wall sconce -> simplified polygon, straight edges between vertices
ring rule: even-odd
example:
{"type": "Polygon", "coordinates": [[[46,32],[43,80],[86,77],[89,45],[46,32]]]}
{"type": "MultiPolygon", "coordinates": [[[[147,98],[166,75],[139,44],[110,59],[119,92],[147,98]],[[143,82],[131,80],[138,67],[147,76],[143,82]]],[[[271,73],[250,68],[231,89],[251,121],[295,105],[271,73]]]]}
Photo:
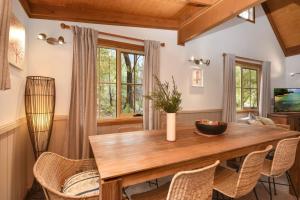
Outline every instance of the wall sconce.
{"type": "Polygon", "coordinates": [[[205,60],[201,58],[200,59],[196,59],[192,56],[188,61],[195,65],[205,65],[209,66],[210,64],[210,60],[208,59],[205,60]]]}
{"type": "Polygon", "coordinates": [[[43,33],[41,33],[37,35],[37,39],[41,40],[45,40],[48,44],[54,45],[61,44],[59,45],[65,44],[64,37],[62,36],[57,37],[59,38],[48,37],[47,39],[47,35],[43,33]]]}
{"type": "Polygon", "coordinates": [[[298,73],[290,73],[291,78],[292,77],[296,75],[300,75],[300,72],[296,72],[298,73]]]}

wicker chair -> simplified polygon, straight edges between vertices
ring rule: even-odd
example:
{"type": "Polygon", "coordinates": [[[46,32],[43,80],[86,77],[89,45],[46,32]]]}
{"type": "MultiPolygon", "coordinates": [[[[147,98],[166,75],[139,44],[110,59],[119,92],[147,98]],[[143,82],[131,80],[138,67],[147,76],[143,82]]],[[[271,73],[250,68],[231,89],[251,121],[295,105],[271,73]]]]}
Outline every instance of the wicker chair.
{"type": "Polygon", "coordinates": [[[61,192],[61,188],[65,180],[71,176],[83,171],[92,170],[97,169],[96,164],[94,160],[75,160],[67,159],[54,153],[48,152],[44,152],[46,153],[41,154],[35,164],[33,169],[33,173],[36,179],[41,185],[45,194],[47,200],[76,200],[74,199],[81,200],[99,200],[99,195],[93,196],[78,197],[74,196],[68,196],[61,192]]]}
{"type": "Polygon", "coordinates": [[[261,171],[263,167],[264,160],[268,152],[273,148],[270,144],[267,148],[261,151],[257,151],[253,152],[246,156],[246,157],[239,172],[234,171],[223,167],[217,167],[214,182],[214,189],[220,193],[226,195],[232,199],[241,197],[249,193],[254,190],[257,199],[258,198],[255,191],[255,187],[261,175],[261,171]]]}
{"type": "Polygon", "coordinates": [[[212,193],[213,181],[215,169],[219,163],[217,160],[215,163],[209,166],[203,168],[191,171],[186,171],[177,173],[173,178],[171,184],[162,186],[158,189],[139,194],[136,194],[131,197],[132,200],[212,200],[212,193]]]}
{"type": "Polygon", "coordinates": [[[297,147],[300,140],[300,137],[297,138],[294,138],[284,139],[280,141],[278,143],[272,160],[266,159],[265,159],[262,172],[261,174],[268,177],[269,190],[270,198],[272,200],[272,198],[271,177],[273,180],[274,188],[274,192],[276,195],[275,179],[276,177],[280,177],[286,173],[287,179],[288,181],[291,185],[298,200],[298,195],[288,172],[288,171],[293,165],[295,161],[297,147]]]}

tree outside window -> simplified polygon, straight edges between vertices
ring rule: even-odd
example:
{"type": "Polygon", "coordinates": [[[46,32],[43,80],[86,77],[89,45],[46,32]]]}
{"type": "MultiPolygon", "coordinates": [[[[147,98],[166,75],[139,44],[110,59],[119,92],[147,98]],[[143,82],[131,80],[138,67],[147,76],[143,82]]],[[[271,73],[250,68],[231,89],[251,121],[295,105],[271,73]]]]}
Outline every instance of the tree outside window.
{"type": "Polygon", "coordinates": [[[236,67],[236,107],[237,111],[253,110],[257,110],[258,108],[259,86],[259,67],[251,63],[237,62],[236,67]]]}
{"type": "Polygon", "coordinates": [[[97,47],[97,78],[98,82],[97,87],[97,115],[98,119],[109,119],[125,117],[129,117],[134,115],[143,113],[143,97],[142,86],[143,78],[144,56],[141,52],[135,52],[128,50],[114,48],[97,47]]]}

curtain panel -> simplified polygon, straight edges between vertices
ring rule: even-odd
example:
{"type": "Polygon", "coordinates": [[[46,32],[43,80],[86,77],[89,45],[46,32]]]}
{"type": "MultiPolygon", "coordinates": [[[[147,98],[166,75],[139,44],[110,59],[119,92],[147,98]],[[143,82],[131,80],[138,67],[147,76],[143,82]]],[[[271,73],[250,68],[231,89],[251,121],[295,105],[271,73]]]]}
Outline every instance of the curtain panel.
{"type": "Polygon", "coordinates": [[[0,3],[0,90],[5,90],[10,89],[11,85],[10,78],[9,66],[8,59],[8,54],[9,34],[10,25],[11,7],[11,0],[1,0],[0,3]]]}
{"type": "Polygon", "coordinates": [[[97,131],[96,108],[96,53],[98,33],[92,29],[74,26],[72,27],[73,35],[73,66],[72,71],[71,94],[71,98],[69,115],[68,150],[69,158],[81,159],[89,157],[89,141],[88,136],[95,135],[97,131]]]}
{"type": "Polygon", "coordinates": [[[225,54],[224,57],[224,64],[223,85],[223,109],[222,118],[224,122],[235,122],[236,120],[236,89],[235,68],[235,56],[230,54],[225,54]]]}
{"type": "Polygon", "coordinates": [[[264,63],[263,61],[262,67],[260,87],[259,110],[259,115],[263,117],[267,117],[268,113],[270,113],[271,107],[271,80],[270,76],[271,72],[271,62],[265,61],[264,63]]]}
{"type": "MultiPolygon", "coordinates": [[[[145,41],[145,53],[144,51],[145,57],[144,70],[143,87],[143,91],[144,95],[148,95],[152,93],[155,87],[155,80],[154,76],[157,76],[159,79],[160,71],[160,42],[156,41],[145,41]]],[[[146,130],[150,130],[159,129],[160,127],[160,111],[155,109],[152,101],[150,101],[147,99],[143,98],[143,121],[144,129],[146,130]]]]}

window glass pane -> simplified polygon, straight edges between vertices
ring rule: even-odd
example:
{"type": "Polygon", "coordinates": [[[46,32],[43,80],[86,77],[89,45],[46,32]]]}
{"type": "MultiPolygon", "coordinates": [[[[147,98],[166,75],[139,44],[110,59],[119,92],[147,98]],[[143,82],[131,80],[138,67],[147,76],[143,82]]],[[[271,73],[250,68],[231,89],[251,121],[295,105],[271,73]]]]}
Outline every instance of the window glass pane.
{"type": "Polygon", "coordinates": [[[105,118],[115,118],[116,116],[116,84],[101,84],[99,93],[98,94],[97,104],[98,104],[97,116],[102,119],[105,118]]]}
{"type": "Polygon", "coordinates": [[[98,48],[97,51],[97,72],[98,76],[97,78],[99,83],[116,83],[116,50],[114,49],[102,48],[98,48]]]}
{"type": "Polygon", "coordinates": [[[121,61],[122,79],[122,83],[134,83],[134,66],[135,58],[134,54],[128,53],[121,53],[121,61]]]}
{"type": "Polygon", "coordinates": [[[138,84],[142,84],[143,82],[143,76],[144,60],[144,56],[142,55],[137,55],[137,62],[135,68],[135,83],[138,84]]]}
{"type": "Polygon", "coordinates": [[[238,66],[236,68],[236,87],[241,87],[241,68],[242,67],[238,66]]]}
{"type": "Polygon", "coordinates": [[[251,88],[257,88],[257,71],[255,70],[251,70],[251,88]]]}
{"type": "Polygon", "coordinates": [[[142,85],[138,85],[136,86],[135,87],[135,113],[138,114],[143,114],[143,94],[142,85]]]}
{"type": "Polygon", "coordinates": [[[251,74],[249,69],[242,69],[242,87],[245,88],[250,88],[251,86],[250,82],[251,78],[250,74],[251,76],[251,74]]]}
{"type": "Polygon", "coordinates": [[[242,107],[240,106],[242,105],[241,102],[241,88],[237,87],[236,90],[236,107],[237,105],[236,109],[239,110],[241,110],[242,107]]]}
{"type": "Polygon", "coordinates": [[[251,92],[251,108],[257,108],[258,107],[257,104],[258,106],[257,97],[257,90],[256,89],[252,89],[251,92]]]}
{"type": "Polygon", "coordinates": [[[243,103],[243,107],[246,108],[250,108],[251,104],[251,97],[250,99],[251,95],[250,96],[251,92],[251,89],[243,89],[242,97],[243,103]]]}
{"type": "Polygon", "coordinates": [[[125,114],[134,113],[134,86],[132,85],[128,85],[124,84],[126,85],[122,85],[122,108],[121,112],[125,114]]]}

